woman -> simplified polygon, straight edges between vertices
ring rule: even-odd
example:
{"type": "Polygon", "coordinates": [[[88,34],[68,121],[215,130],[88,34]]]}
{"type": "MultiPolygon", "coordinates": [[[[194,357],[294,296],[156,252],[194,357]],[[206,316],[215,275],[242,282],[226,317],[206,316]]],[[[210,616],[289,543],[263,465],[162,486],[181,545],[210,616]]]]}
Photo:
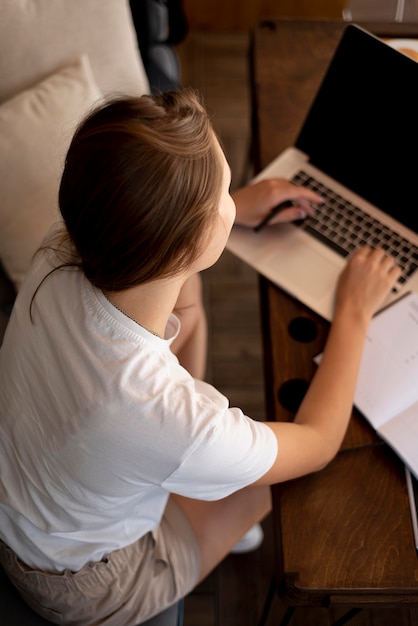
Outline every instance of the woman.
{"type": "Polygon", "coordinates": [[[258,223],[275,204],[291,198],[296,206],[281,213],[275,221],[296,219],[312,213],[312,204],[322,201],[316,194],[281,180],[264,181],[229,196],[230,171],[207,115],[193,91],[115,100],[98,109],[78,128],[69,150],[60,187],[59,203],[64,223],[51,237],[37,256],[17,300],[0,354],[1,383],[0,470],[0,560],[14,583],[33,609],[55,623],[84,625],[103,624],[120,626],[141,623],[185,595],[214,568],[247,532],[270,511],[269,485],[321,469],[335,456],[349,421],[361,353],[369,321],[400,273],[394,262],[381,251],[364,248],[353,255],[341,276],[336,295],[335,314],[321,363],[293,423],[260,423],[229,406],[226,398],[203,381],[205,324],[199,294],[198,273],[216,262],[223,250],[235,219],[250,226],[258,223]]]}

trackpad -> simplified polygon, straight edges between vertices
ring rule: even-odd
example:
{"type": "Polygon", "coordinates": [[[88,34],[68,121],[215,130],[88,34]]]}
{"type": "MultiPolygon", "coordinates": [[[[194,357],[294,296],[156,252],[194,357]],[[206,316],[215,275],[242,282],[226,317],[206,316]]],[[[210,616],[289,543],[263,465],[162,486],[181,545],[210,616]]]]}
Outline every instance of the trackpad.
{"type": "Polygon", "coordinates": [[[338,276],[338,271],[333,263],[318,252],[312,249],[305,250],[300,254],[293,253],[288,257],[286,265],[286,282],[290,282],[299,290],[303,290],[307,295],[321,299],[330,291],[334,292],[338,276]]]}

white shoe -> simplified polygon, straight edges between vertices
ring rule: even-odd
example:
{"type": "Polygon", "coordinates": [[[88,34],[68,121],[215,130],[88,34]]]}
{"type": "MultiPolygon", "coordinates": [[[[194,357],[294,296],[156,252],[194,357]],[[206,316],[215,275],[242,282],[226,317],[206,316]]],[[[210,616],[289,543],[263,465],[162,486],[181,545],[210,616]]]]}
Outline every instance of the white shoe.
{"type": "Polygon", "coordinates": [[[264,536],[263,530],[260,524],[255,524],[241,539],[229,552],[233,554],[238,554],[250,552],[256,550],[261,544],[263,540],[264,536]]]}

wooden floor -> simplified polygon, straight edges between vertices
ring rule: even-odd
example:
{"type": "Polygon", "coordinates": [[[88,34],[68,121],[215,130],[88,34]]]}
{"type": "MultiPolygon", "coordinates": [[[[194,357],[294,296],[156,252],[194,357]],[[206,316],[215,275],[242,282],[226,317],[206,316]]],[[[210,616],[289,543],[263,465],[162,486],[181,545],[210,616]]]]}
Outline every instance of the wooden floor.
{"type": "MultiPolygon", "coordinates": [[[[264,419],[264,405],[262,351],[258,297],[257,274],[226,251],[218,263],[203,275],[205,297],[209,323],[209,353],[207,378],[229,397],[231,404],[239,406],[252,417],[264,419]]],[[[252,172],[248,165],[250,137],[250,105],[248,71],[248,38],[247,34],[191,33],[179,49],[182,64],[183,84],[189,84],[200,90],[213,117],[213,124],[218,133],[233,171],[233,189],[246,181],[252,172]]],[[[229,556],[185,601],[184,626],[257,626],[267,590],[273,571],[273,554],[271,532],[272,521],[269,517],[264,523],[265,539],[261,547],[252,554],[229,556]]],[[[412,626],[418,624],[418,611],[381,609],[377,611],[363,611],[349,622],[351,626],[412,626]]],[[[341,614],[331,613],[326,609],[298,609],[293,617],[292,626],[329,626],[341,614]]],[[[279,625],[284,608],[276,599],[267,626],[279,625]]],[[[219,532],[222,532],[222,519],[219,519],[219,532]]]]}

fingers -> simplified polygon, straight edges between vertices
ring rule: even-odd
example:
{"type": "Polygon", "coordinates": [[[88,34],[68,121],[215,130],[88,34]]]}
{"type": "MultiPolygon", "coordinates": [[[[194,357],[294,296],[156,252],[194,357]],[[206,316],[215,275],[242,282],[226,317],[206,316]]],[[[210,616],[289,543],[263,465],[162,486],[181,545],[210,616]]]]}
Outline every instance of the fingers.
{"type": "Polygon", "coordinates": [[[398,276],[401,272],[401,268],[396,264],[396,260],[392,256],[387,254],[382,248],[372,248],[368,246],[363,246],[355,251],[352,256],[367,261],[376,268],[380,268],[394,275],[398,276]]]}
{"type": "Polygon", "coordinates": [[[284,179],[271,178],[264,181],[267,185],[269,195],[274,203],[277,204],[283,202],[283,199],[291,202],[297,209],[305,211],[306,215],[312,215],[314,212],[313,205],[321,204],[324,200],[319,194],[306,187],[292,183],[284,179]]]}
{"type": "Polygon", "coordinates": [[[282,210],[271,220],[271,224],[283,223],[288,222],[296,221],[305,219],[307,217],[311,217],[315,214],[315,210],[312,204],[306,200],[296,203],[295,200],[293,206],[287,208],[282,210]]]}
{"type": "Polygon", "coordinates": [[[401,273],[401,269],[396,263],[395,259],[380,248],[372,248],[368,246],[364,246],[354,252],[349,262],[352,266],[357,284],[360,285],[362,281],[366,281],[368,285],[367,289],[372,291],[376,289],[375,293],[378,295],[382,289],[387,294],[398,279],[401,273]]]}
{"type": "Polygon", "coordinates": [[[401,271],[394,258],[387,254],[383,249],[365,246],[356,250],[351,256],[340,277],[337,289],[336,302],[362,315],[370,316],[381,306],[400,275],[401,271]]]}
{"type": "Polygon", "coordinates": [[[289,222],[296,221],[307,218],[307,212],[299,207],[294,206],[282,210],[276,217],[271,220],[271,224],[289,222]]]}
{"type": "Polygon", "coordinates": [[[316,195],[316,199],[308,200],[303,198],[299,198],[299,199],[294,201],[295,206],[297,206],[304,210],[307,214],[311,216],[315,214],[315,205],[322,204],[324,200],[320,196],[316,195]]]}
{"type": "Polygon", "coordinates": [[[314,215],[315,211],[314,206],[323,202],[322,197],[308,188],[296,185],[285,179],[275,178],[267,178],[236,191],[232,194],[237,208],[236,222],[245,225],[255,227],[259,230],[260,224],[267,225],[295,221],[314,215]],[[285,203],[293,204],[290,208],[282,209],[278,212],[274,211],[276,207],[285,203]]]}
{"type": "Polygon", "coordinates": [[[324,200],[320,195],[306,187],[289,183],[286,193],[287,198],[293,201],[295,205],[299,205],[307,211],[311,204],[321,204],[324,200]]]}

